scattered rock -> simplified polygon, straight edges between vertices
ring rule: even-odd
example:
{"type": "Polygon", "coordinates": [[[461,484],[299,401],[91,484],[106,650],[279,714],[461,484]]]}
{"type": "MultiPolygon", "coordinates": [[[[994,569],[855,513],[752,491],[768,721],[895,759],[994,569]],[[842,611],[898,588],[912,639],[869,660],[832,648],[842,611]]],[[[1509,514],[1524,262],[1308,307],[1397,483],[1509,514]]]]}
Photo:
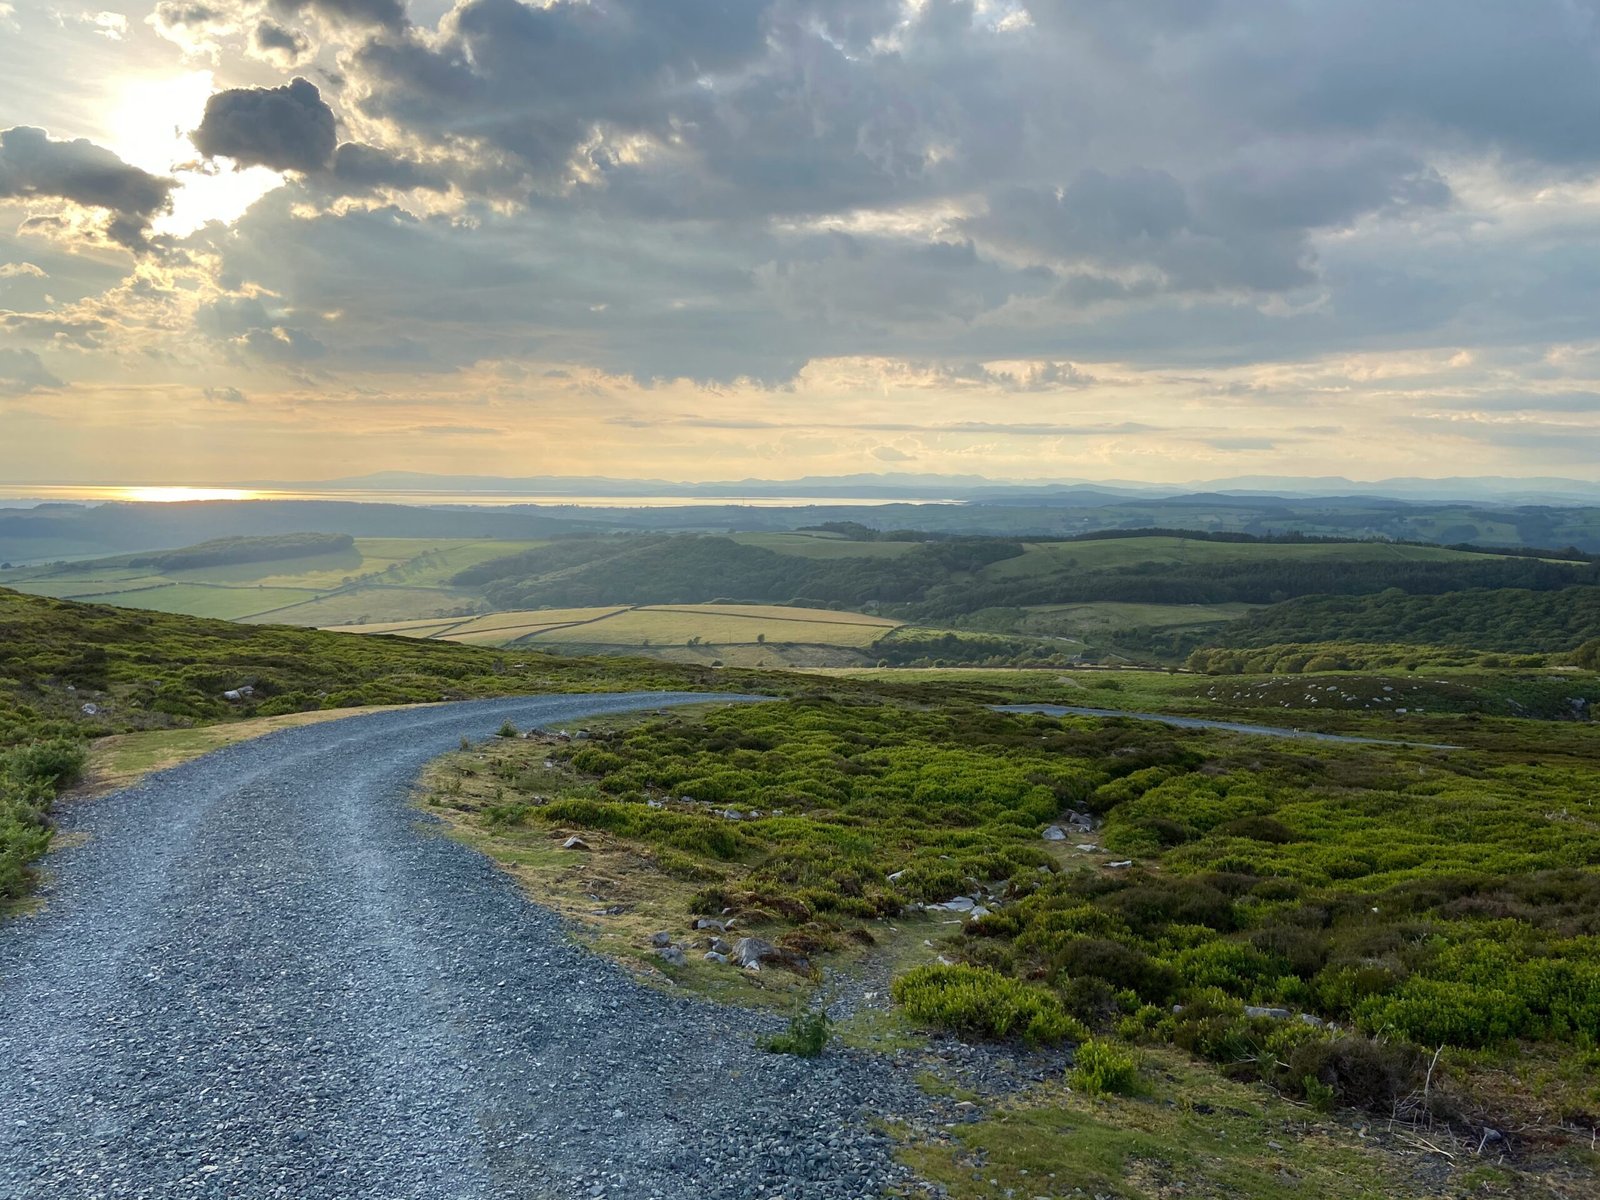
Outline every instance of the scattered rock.
{"type": "Polygon", "coordinates": [[[1133,866],[1133,860],[1120,860],[1106,863],[1106,867],[1113,869],[1118,869],[1129,868],[1133,866]]]}
{"type": "Polygon", "coordinates": [[[732,951],[732,961],[742,968],[750,970],[759,970],[763,962],[783,960],[784,954],[777,946],[762,939],[753,937],[742,937],[734,945],[732,951]]]}
{"type": "Polygon", "coordinates": [[[1081,852],[1097,852],[1099,848],[1096,844],[1083,843],[1079,843],[1074,848],[1081,852]]]}
{"type": "Polygon", "coordinates": [[[651,936],[651,945],[655,947],[665,947],[671,945],[673,940],[671,934],[666,931],[658,931],[651,936]]]}
{"type": "Polygon", "coordinates": [[[939,905],[931,906],[954,912],[969,912],[976,906],[976,901],[966,896],[957,896],[939,905]]]}
{"type": "Polygon", "coordinates": [[[1263,1018],[1278,1020],[1286,1020],[1294,1015],[1289,1009],[1277,1007],[1259,1006],[1246,1006],[1244,1010],[1246,1016],[1253,1019],[1263,1018]]]}
{"type": "Polygon", "coordinates": [[[1067,840],[1068,834],[1058,825],[1050,825],[1043,832],[1042,836],[1044,840],[1051,841],[1063,841],[1067,840]]]}
{"type": "Polygon", "coordinates": [[[577,835],[566,838],[561,847],[566,850],[587,850],[591,849],[590,844],[577,835]]]}
{"type": "Polygon", "coordinates": [[[712,929],[719,933],[725,933],[727,927],[725,922],[712,918],[706,918],[702,917],[695,920],[693,928],[697,930],[706,929],[712,929]]]}
{"type": "Polygon", "coordinates": [[[683,949],[675,945],[667,945],[656,950],[657,956],[670,965],[677,966],[685,965],[686,957],[683,949]]]}
{"type": "Polygon", "coordinates": [[[90,716],[97,716],[101,711],[98,705],[91,702],[82,704],[80,708],[81,715],[90,716]]]}
{"type": "Polygon", "coordinates": [[[718,937],[712,939],[710,946],[710,950],[715,953],[724,956],[729,955],[732,951],[731,945],[722,938],[718,937]]]}
{"type": "Polygon", "coordinates": [[[712,962],[722,965],[728,965],[729,959],[725,954],[712,949],[703,955],[704,961],[712,962]]]}

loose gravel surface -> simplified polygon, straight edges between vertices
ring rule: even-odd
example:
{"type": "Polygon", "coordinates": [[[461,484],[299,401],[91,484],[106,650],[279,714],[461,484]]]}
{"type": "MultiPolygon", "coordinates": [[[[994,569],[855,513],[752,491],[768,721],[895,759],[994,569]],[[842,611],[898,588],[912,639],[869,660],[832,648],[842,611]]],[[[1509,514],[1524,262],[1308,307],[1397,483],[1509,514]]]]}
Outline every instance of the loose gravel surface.
{"type": "Polygon", "coordinates": [[[426,761],[511,719],[520,726],[571,727],[589,715],[741,697],[643,693],[492,700],[382,713],[289,730],[229,747],[100,800],[65,807],[65,845],[45,861],[52,878],[41,914],[0,924],[0,1198],[290,1198],[296,1200],[535,1198],[868,1197],[905,1178],[869,1115],[928,1112],[906,1065],[835,1049],[812,1061],[753,1050],[753,1037],[773,1020],[644,987],[618,967],[569,941],[558,918],[525,901],[489,861],[441,835],[409,802],[410,787],[426,761]]]}
{"type": "Polygon", "coordinates": [[[1022,714],[1031,713],[1054,716],[1072,715],[1105,718],[1120,718],[1159,723],[1181,728],[1218,730],[1252,735],[1340,743],[1412,747],[1424,749],[1454,750],[1461,747],[1448,745],[1325,733],[1303,729],[1233,722],[1221,720],[1056,704],[1008,704],[990,706],[997,711],[1022,714]]]}

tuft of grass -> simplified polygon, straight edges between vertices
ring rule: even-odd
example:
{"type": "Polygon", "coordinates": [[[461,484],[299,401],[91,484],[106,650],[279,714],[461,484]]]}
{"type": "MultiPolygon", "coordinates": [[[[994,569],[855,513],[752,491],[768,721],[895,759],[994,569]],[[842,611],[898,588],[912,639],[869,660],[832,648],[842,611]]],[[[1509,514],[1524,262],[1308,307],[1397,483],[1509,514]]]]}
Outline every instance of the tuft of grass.
{"type": "Polygon", "coordinates": [[[497,731],[497,736],[509,739],[519,737],[520,732],[511,721],[506,720],[497,731]]]}
{"type": "Polygon", "coordinates": [[[762,1049],[770,1053],[790,1054],[802,1057],[816,1057],[822,1054],[831,1037],[832,1023],[824,1004],[802,1001],[792,1016],[785,1031],[761,1038],[758,1043],[762,1049]]]}

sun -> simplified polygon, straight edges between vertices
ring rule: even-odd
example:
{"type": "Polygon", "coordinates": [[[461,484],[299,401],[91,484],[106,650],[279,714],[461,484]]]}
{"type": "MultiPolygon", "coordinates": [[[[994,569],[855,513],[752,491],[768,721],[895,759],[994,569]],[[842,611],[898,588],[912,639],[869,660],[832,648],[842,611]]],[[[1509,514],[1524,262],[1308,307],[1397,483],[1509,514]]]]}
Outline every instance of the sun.
{"type": "Polygon", "coordinates": [[[173,75],[149,75],[126,79],[115,88],[106,120],[106,144],[125,161],[157,175],[172,175],[179,183],[173,194],[173,210],[154,221],[154,232],[183,237],[210,221],[233,222],[262,196],[283,182],[280,174],[260,166],[236,171],[223,167],[209,173],[194,169],[176,169],[196,162],[198,156],[187,134],[200,123],[208,97],[217,89],[212,71],[200,70],[173,75]]]}

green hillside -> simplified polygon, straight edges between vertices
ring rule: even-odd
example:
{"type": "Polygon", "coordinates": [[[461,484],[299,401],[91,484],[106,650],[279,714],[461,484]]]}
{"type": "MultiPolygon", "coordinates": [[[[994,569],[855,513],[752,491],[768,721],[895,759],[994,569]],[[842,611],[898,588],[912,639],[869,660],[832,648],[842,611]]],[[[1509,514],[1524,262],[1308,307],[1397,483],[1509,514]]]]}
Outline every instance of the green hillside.
{"type": "Polygon", "coordinates": [[[360,637],[280,626],[260,626],[36,597],[0,588],[0,901],[17,896],[27,884],[27,865],[49,844],[48,810],[57,788],[82,767],[84,739],[123,731],[176,728],[262,716],[375,704],[412,703],[544,691],[735,688],[773,681],[695,667],[631,660],[558,657],[527,651],[510,652],[402,638],[360,637]]]}

